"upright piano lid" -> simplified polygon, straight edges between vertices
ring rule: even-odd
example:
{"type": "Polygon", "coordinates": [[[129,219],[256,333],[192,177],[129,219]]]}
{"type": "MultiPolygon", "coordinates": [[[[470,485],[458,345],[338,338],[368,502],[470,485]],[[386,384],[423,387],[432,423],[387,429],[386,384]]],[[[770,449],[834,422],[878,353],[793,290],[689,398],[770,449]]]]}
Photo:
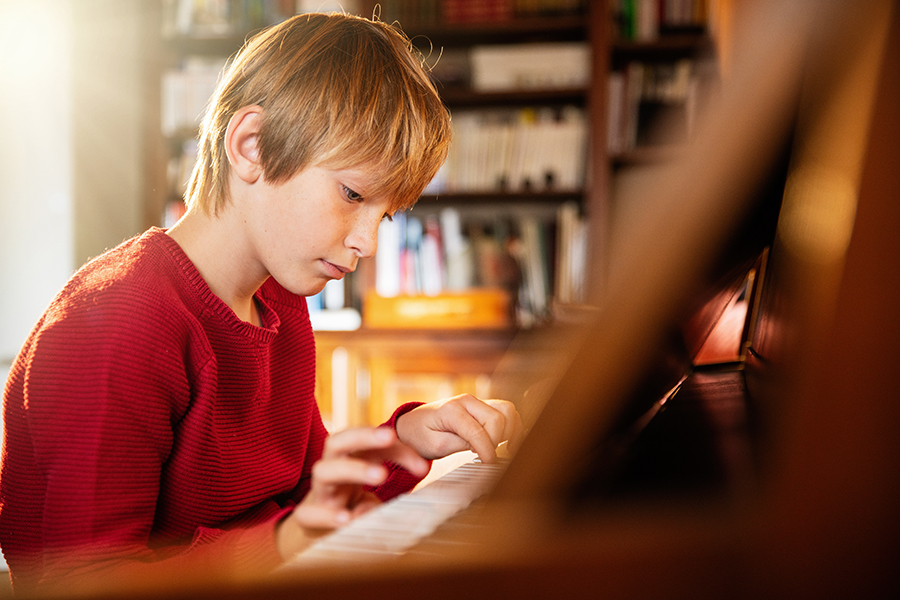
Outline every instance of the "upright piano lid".
{"type": "MultiPolygon", "coordinates": [[[[805,367],[794,359],[815,354],[827,345],[825,334],[840,286],[845,254],[851,239],[856,201],[891,2],[873,1],[847,7],[839,2],[762,2],[750,21],[734,62],[733,74],[688,152],[679,161],[647,171],[642,178],[632,178],[614,200],[620,211],[611,236],[608,285],[602,297],[595,299],[599,310],[573,341],[572,358],[561,368],[557,385],[547,393],[546,404],[522,448],[491,497],[499,503],[530,501],[558,507],[562,501],[560,492],[572,484],[573,470],[564,466],[577,462],[606,430],[668,332],[716,266],[716,259],[753,208],[756,187],[783,155],[784,143],[791,141],[791,167],[772,257],[774,266],[766,284],[754,349],[758,357],[751,379],[761,363],[777,363],[782,371],[767,374],[752,390],[764,405],[794,406],[794,399],[784,397],[788,379],[801,382],[805,367]]],[[[772,419],[782,416],[773,408],[772,419]]]]}

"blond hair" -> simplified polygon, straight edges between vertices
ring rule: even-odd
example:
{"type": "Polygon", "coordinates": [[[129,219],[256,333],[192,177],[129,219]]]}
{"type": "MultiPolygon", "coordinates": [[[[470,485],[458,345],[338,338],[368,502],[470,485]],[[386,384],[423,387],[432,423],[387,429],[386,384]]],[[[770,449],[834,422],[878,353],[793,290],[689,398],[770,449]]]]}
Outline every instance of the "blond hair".
{"type": "Polygon", "coordinates": [[[368,166],[378,170],[376,189],[366,191],[371,196],[391,196],[393,211],[411,207],[445,159],[450,139],[449,116],[409,39],[396,28],[385,23],[339,13],[325,14],[312,13],[296,16],[266,30],[247,42],[223,74],[200,129],[198,158],[185,195],[188,206],[197,207],[209,214],[217,214],[229,200],[228,181],[229,165],[224,146],[226,128],[232,116],[243,106],[258,105],[264,109],[258,139],[259,157],[267,182],[283,183],[308,166],[339,169],[368,166]]]}

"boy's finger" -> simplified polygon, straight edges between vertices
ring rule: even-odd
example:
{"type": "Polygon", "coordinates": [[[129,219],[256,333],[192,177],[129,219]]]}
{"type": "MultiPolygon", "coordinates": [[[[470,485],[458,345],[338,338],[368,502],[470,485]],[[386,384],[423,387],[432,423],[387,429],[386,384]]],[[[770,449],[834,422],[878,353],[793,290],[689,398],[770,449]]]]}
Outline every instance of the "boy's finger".
{"type": "Polygon", "coordinates": [[[309,532],[322,531],[323,534],[336,528],[344,526],[352,520],[353,516],[350,510],[343,508],[334,508],[317,504],[301,504],[294,511],[291,517],[305,530],[309,532]]]}
{"type": "Polygon", "coordinates": [[[495,447],[502,442],[509,439],[514,427],[514,417],[518,414],[509,402],[494,400],[483,401],[472,396],[466,395],[457,398],[460,404],[484,429],[495,447]]]}
{"type": "Polygon", "coordinates": [[[330,435],[326,440],[323,452],[323,458],[346,455],[371,449],[383,448],[396,443],[397,439],[396,435],[392,429],[384,427],[378,428],[367,428],[349,429],[330,435]]]}
{"type": "Polygon", "coordinates": [[[380,485],[387,476],[387,469],[378,461],[369,460],[364,458],[337,457],[317,461],[313,467],[313,480],[320,485],[338,486],[350,484],[355,485],[380,485]]]}
{"type": "Polygon", "coordinates": [[[486,400],[485,402],[503,414],[505,419],[505,425],[503,433],[503,440],[508,442],[509,451],[514,455],[524,440],[525,430],[521,417],[513,404],[509,402],[500,400],[486,400]]]}
{"type": "MultiPolygon", "coordinates": [[[[377,429],[365,428],[342,431],[328,438],[321,463],[352,456],[358,461],[356,469],[362,469],[361,463],[367,462],[383,470],[381,462],[390,461],[405,468],[415,475],[425,476],[430,467],[428,462],[399,440],[392,429],[382,427],[377,429]]],[[[342,476],[351,477],[348,482],[376,485],[382,482],[383,478],[377,482],[372,481],[371,474],[361,475],[359,471],[344,471],[342,476]]],[[[328,481],[335,481],[331,476],[328,481]]],[[[346,465],[342,469],[350,469],[346,465]]]]}
{"type": "Polygon", "coordinates": [[[496,445],[482,420],[472,413],[480,413],[483,420],[489,413],[482,411],[478,404],[491,411],[496,412],[472,397],[475,402],[471,404],[462,399],[454,406],[446,405],[445,418],[441,419],[442,429],[448,433],[454,434],[465,442],[472,451],[476,453],[483,462],[492,463],[496,457],[496,445]]]}
{"type": "Polygon", "coordinates": [[[400,465],[413,474],[419,476],[423,476],[427,474],[430,468],[429,462],[423,458],[413,449],[398,440],[394,443],[387,447],[368,450],[358,455],[371,461],[388,461],[400,465]]]}

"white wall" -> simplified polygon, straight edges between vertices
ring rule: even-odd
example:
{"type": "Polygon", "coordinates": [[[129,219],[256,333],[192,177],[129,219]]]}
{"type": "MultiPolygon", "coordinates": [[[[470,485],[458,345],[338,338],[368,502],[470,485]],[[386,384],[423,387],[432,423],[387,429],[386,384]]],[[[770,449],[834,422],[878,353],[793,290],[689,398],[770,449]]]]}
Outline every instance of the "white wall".
{"type": "Polygon", "coordinates": [[[89,258],[141,231],[143,171],[144,65],[141,49],[142,18],[146,11],[140,0],[0,0],[0,367],[12,360],[44,308],[76,268],[89,258]]]}
{"type": "Polygon", "coordinates": [[[144,173],[143,134],[146,96],[157,90],[143,90],[147,81],[145,49],[140,45],[144,28],[154,31],[152,26],[142,22],[150,3],[146,0],[72,0],[74,15],[73,83],[74,199],[74,260],[78,265],[139,232],[142,224],[142,202],[144,173]]]}
{"type": "Polygon", "coordinates": [[[70,2],[61,0],[0,0],[0,364],[9,361],[17,352],[34,322],[71,273],[73,268],[72,123],[72,12],[70,2]]]}

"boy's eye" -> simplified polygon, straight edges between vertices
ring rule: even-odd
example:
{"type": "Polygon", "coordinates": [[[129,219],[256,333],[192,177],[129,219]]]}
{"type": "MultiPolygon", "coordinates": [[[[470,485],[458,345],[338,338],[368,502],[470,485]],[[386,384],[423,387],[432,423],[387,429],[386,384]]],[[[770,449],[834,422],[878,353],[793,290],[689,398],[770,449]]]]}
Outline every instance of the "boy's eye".
{"type": "Polygon", "coordinates": [[[342,186],[344,192],[346,197],[350,200],[356,202],[362,201],[363,197],[358,193],[354,191],[346,186],[342,186]]]}

